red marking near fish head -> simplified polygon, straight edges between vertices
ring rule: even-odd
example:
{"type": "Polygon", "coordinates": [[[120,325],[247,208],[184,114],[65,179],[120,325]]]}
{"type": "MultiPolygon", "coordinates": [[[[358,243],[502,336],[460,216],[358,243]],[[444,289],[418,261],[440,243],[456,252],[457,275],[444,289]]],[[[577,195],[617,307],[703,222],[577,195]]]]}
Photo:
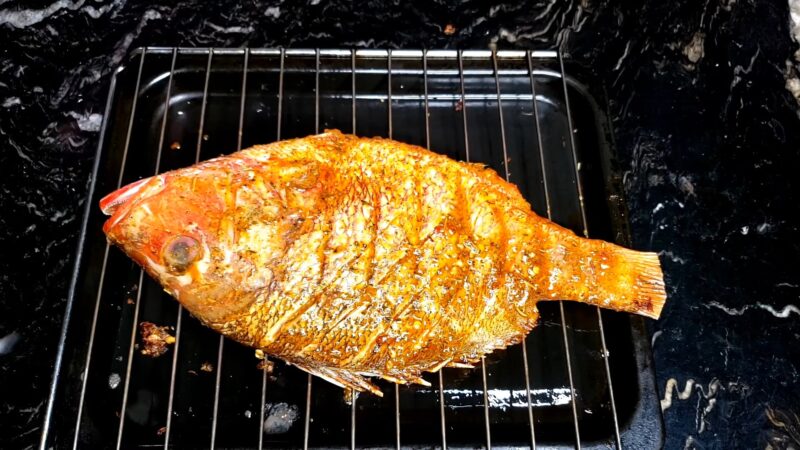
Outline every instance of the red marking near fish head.
{"type": "Polygon", "coordinates": [[[102,230],[108,235],[110,230],[126,216],[134,204],[139,200],[153,195],[161,191],[164,187],[164,179],[160,176],[142,179],[127,185],[107,195],[100,200],[99,205],[104,214],[111,216],[105,223],[102,230]]]}
{"type": "Polygon", "coordinates": [[[151,180],[150,178],[145,178],[127,185],[107,195],[100,200],[99,205],[103,213],[110,216],[113,215],[117,208],[129,200],[135,197],[136,195],[147,182],[151,180]]]}

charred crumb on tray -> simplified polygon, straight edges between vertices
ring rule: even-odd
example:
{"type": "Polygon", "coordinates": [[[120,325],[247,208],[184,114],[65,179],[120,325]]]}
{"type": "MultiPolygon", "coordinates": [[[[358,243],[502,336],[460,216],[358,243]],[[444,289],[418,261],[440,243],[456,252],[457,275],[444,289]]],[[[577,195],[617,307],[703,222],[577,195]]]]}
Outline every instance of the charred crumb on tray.
{"type": "Polygon", "coordinates": [[[268,373],[272,373],[274,369],[274,364],[273,362],[266,359],[260,360],[256,367],[259,370],[265,371],[268,373]]]}
{"type": "Polygon", "coordinates": [[[201,365],[200,369],[201,371],[209,373],[214,371],[214,366],[209,362],[203,362],[201,365]]]}
{"type": "Polygon", "coordinates": [[[359,394],[359,392],[351,388],[347,387],[343,389],[343,400],[346,405],[352,406],[353,402],[355,401],[359,394]]]}
{"type": "Polygon", "coordinates": [[[166,353],[169,345],[175,344],[175,337],[169,333],[169,327],[155,325],[154,323],[145,321],[139,324],[140,332],[142,339],[142,344],[140,352],[142,355],[150,357],[157,357],[166,353]]]}

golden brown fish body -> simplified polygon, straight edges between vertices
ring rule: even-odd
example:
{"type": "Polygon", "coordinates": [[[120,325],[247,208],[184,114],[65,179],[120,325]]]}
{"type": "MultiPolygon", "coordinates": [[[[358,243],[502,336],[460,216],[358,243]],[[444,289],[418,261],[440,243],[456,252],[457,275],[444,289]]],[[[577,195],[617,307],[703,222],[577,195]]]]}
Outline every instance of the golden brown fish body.
{"type": "Polygon", "coordinates": [[[536,301],[552,299],[572,300],[658,318],[665,296],[657,255],[629,250],[604,242],[585,239],[534,214],[517,189],[481,165],[456,162],[418,147],[383,139],[363,139],[329,130],[325,134],[256,147],[135,183],[106,197],[100,204],[112,216],[103,228],[109,239],[139,263],[194,315],[212,329],[343,386],[380,393],[364,376],[377,376],[398,382],[421,382],[420,371],[434,371],[446,365],[469,365],[488,352],[520,341],[534,325],[538,316],[536,301]]]}

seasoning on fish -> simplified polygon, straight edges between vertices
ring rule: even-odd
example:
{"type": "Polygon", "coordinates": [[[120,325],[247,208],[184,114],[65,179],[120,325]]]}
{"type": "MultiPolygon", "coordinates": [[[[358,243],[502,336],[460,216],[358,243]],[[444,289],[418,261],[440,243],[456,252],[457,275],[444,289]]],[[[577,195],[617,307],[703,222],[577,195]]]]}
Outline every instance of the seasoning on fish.
{"type": "Polygon", "coordinates": [[[386,139],[365,139],[331,130],[319,135],[262,145],[133,183],[105,197],[99,205],[110,217],[103,228],[109,239],[137,262],[200,321],[225,336],[279,358],[342,387],[382,394],[367,378],[375,376],[399,383],[425,383],[420,374],[447,366],[468,367],[493,350],[520,342],[538,321],[537,301],[570,300],[658,318],[666,297],[658,255],[626,249],[603,241],[584,239],[534,214],[516,188],[482,165],[458,162],[417,147],[386,139]]]}

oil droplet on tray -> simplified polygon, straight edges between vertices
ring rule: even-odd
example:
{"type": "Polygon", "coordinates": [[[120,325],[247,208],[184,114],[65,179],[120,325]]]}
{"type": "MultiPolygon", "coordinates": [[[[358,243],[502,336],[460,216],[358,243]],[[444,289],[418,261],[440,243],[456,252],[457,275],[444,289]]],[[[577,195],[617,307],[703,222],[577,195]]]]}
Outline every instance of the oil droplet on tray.
{"type": "Polygon", "coordinates": [[[114,389],[116,389],[119,385],[121,381],[121,379],[120,375],[116,373],[112,373],[111,375],[110,373],[108,380],[108,384],[109,388],[114,389]]]}

